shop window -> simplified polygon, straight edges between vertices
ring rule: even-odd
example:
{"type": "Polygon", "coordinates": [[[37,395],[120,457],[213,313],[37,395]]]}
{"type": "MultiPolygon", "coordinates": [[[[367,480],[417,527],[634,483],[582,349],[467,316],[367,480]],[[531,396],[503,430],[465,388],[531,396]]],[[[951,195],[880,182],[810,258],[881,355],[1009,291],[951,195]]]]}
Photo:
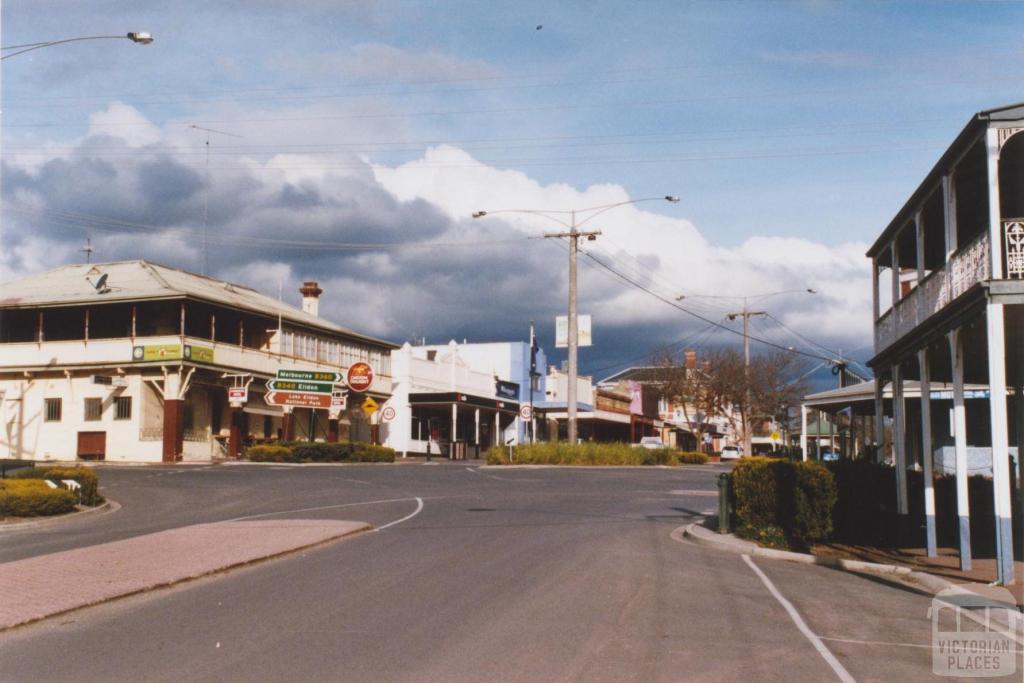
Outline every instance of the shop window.
{"type": "Polygon", "coordinates": [[[46,398],[44,401],[45,413],[44,420],[47,422],[59,422],[62,418],[62,398],[46,398]]]}
{"type": "Polygon", "coordinates": [[[130,420],[132,416],[132,397],[128,396],[115,397],[114,408],[114,420],[130,420]]]}
{"type": "Polygon", "coordinates": [[[98,421],[102,419],[102,399],[98,398],[84,398],[84,421],[98,421]]]}

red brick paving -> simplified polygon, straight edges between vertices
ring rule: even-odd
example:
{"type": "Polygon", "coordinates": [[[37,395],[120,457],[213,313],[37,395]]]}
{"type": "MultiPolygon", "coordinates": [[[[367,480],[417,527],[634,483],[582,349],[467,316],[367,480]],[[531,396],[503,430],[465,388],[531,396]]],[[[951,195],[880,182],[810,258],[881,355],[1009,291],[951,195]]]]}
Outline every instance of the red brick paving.
{"type": "Polygon", "coordinates": [[[346,521],[287,519],[212,523],[184,527],[123,540],[0,564],[0,630],[93,604],[186,580],[314,545],[371,528],[367,523],[346,521]]]}

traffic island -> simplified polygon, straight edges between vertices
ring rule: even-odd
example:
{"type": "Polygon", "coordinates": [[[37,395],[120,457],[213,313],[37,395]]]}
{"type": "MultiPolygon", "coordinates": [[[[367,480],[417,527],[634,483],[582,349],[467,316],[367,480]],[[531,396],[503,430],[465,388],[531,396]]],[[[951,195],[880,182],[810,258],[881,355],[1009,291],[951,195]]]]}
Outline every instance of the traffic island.
{"type": "Polygon", "coordinates": [[[180,583],[315,546],[370,529],[365,522],[303,519],[236,521],[194,525],[103,544],[81,548],[0,564],[0,585],[18,587],[7,592],[0,606],[0,631],[77,609],[180,583]]]}

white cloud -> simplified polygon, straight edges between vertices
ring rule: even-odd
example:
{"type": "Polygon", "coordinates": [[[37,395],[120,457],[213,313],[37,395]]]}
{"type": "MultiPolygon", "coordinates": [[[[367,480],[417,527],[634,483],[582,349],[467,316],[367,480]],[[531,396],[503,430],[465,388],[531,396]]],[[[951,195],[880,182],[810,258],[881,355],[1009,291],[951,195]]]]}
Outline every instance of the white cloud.
{"type": "Polygon", "coordinates": [[[95,112],[89,116],[89,126],[88,135],[105,135],[120,138],[131,146],[137,147],[155,143],[161,140],[160,129],[154,125],[134,107],[115,101],[109,105],[105,111],[95,112]]]}

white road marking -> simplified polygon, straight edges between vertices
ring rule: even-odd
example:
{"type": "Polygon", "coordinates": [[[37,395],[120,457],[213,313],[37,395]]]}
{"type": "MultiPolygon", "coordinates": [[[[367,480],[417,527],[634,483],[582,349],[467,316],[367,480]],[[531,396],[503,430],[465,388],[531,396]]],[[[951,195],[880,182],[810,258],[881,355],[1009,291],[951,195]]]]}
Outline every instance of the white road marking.
{"type": "Polygon", "coordinates": [[[797,627],[811,643],[843,683],[856,683],[856,681],[831,652],[811,630],[804,621],[796,609],[778,590],[770,580],[751,559],[749,555],[743,554],[743,559],[759,577],[771,593],[787,612],[797,627]]]}
{"type": "Polygon", "coordinates": [[[420,509],[422,509],[422,500],[418,497],[403,497],[405,498],[387,499],[321,506],[306,508],[271,512],[234,518],[222,521],[229,522],[241,521],[279,515],[323,510],[384,503],[400,502],[412,500],[416,500],[420,502],[420,509]]]}
{"type": "Polygon", "coordinates": [[[423,510],[424,506],[423,500],[419,497],[415,497],[418,504],[417,509],[412,513],[400,519],[374,529],[372,531],[378,532],[406,521],[416,516],[423,510]]]}

